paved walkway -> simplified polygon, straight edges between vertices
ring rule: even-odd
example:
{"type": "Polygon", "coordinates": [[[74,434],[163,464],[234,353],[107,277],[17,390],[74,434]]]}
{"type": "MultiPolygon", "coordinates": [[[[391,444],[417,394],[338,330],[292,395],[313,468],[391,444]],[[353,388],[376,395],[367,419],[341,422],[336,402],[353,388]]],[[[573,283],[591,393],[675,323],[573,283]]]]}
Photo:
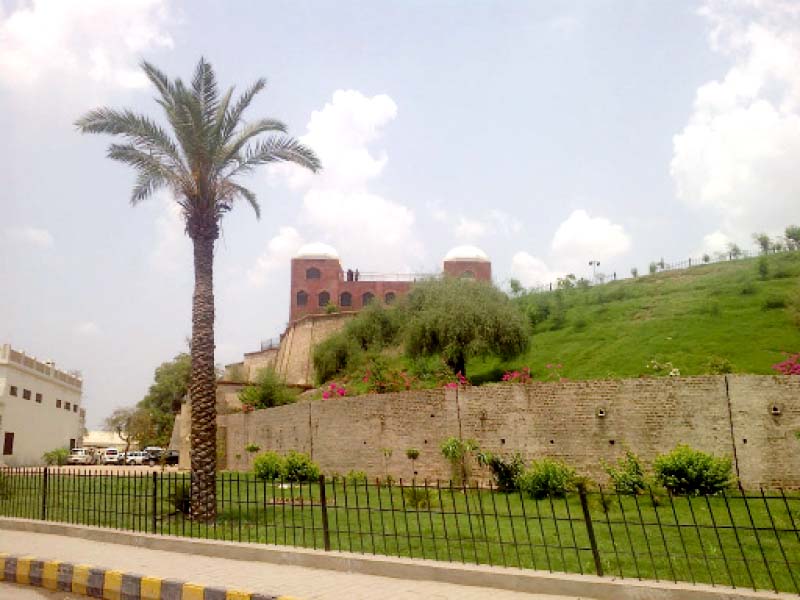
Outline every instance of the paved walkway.
{"type": "MultiPolygon", "coordinates": [[[[91,541],[56,535],[0,530],[0,552],[34,556],[38,558],[80,563],[157,577],[177,579],[211,586],[228,587],[269,594],[294,596],[302,600],[365,600],[369,599],[428,600],[456,598],[460,600],[485,600],[488,596],[495,600],[567,600],[564,596],[541,595],[426,581],[416,581],[266,563],[214,558],[91,541]]],[[[4,585],[0,590],[0,598],[16,598],[10,593],[23,592],[15,586],[4,585]]],[[[42,598],[65,598],[43,594],[42,598]]],[[[37,597],[20,595],[20,599],[37,597]]]]}

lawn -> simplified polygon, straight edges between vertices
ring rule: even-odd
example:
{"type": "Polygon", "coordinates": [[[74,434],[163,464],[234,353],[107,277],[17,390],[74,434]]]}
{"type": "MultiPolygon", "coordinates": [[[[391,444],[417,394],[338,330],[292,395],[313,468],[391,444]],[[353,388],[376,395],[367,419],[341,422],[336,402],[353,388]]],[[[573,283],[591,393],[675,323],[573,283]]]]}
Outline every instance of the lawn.
{"type": "MultiPolygon", "coordinates": [[[[53,470],[48,475],[46,504],[42,502],[43,480],[41,473],[6,475],[6,496],[0,500],[0,515],[40,519],[43,515],[50,520],[173,535],[320,548],[325,548],[324,511],[331,550],[581,573],[596,573],[585,515],[578,494],[538,500],[482,489],[455,490],[447,484],[427,487],[326,482],[326,511],[322,509],[320,484],[270,484],[245,473],[221,473],[218,478],[218,519],[210,524],[197,524],[175,510],[174,492],[188,481],[188,475],[173,473],[136,475],[91,475],[53,470]]],[[[700,582],[800,593],[800,495],[772,491],[707,497],[627,496],[596,490],[587,493],[587,512],[594,531],[599,560],[604,575],[661,580],[700,582]]]]}

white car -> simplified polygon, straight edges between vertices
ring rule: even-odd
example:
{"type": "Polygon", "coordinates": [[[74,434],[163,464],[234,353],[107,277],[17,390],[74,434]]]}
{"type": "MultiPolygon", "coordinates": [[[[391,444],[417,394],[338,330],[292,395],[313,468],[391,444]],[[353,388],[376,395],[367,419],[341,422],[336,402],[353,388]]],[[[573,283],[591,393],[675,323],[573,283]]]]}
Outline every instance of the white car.
{"type": "Polygon", "coordinates": [[[101,462],[103,465],[114,464],[120,464],[120,452],[115,448],[108,448],[103,450],[101,454],[101,462]]]}
{"type": "Polygon", "coordinates": [[[85,448],[73,448],[73,449],[67,459],[67,464],[79,464],[90,465],[95,464],[95,456],[91,451],[85,448]]]}
{"type": "Polygon", "coordinates": [[[140,465],[147,464],[150,458],[148,453],[143,451],[131,451],[133,452],[128,452],[125,458],[125,464],[130,465],[140,465]]]}

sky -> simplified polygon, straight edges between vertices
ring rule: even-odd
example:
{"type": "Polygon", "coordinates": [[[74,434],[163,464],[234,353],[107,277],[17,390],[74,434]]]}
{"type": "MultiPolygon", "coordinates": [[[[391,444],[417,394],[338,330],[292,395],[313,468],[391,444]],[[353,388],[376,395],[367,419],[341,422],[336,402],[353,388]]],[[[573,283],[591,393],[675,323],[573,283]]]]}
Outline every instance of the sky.
{"type": "Polygon", "coordinates": [[[337,248],[344,267],[369,272],[438,272],[443,255],[454,245],[476,244],[491,257],[495,282],[504,287],[512,276],[527,286],[546,284],[567,273],[590,277],[589,261],[600,261],[599,272],[624,276],[663,257],[667,262],[722,251],[729,242],[751,249],[754,231],[776,235],[800,217],[800,3],[790,0],[669,1],[617,0],[573,1],[403,0],[268,2],[182,0],[0,0],[0,282],[0,340],[66,369],[82,371],[88,427],[96,428],[115,407],[135,404],[146,393],[156,367],[185,349],[191,326],[192,250],[174,201],[165,192],[132,209],[129,202],[134,172],[104,157],[110,138],[77,134],[74,119],[95,106],[128,107],[160,119],[153,93],[137,64],[144,58],[171,75],[188,79],[201,55],[212,62],[222,85],[241,89],[263,75],[269,85],[251,106],[249,117],[278,117],[322,158],[323,171],[315,177],[290,166],[265,167],[246,180],[263,205],[261,220],[244,204],[225,217],[215,259],[217,363],[231,363],[284,330],[289,314],[289,260],[303,243],[322,241],[337,248]]]}

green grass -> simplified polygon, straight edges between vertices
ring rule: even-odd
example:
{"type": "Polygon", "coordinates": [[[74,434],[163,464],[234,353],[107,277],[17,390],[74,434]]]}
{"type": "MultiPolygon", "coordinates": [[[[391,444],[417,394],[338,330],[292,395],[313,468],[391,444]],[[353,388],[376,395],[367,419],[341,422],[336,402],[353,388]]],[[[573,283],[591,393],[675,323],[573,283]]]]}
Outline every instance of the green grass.
{"type": "MultiPolygon", "coordinates": [[[[345,485],[340,481],[326,486],[328,528],[332,550],[540,569],[563,572],[594,573],[593,557],[579,496],[538,500],[484,490],[453,490],[446,486],[415,492],[371,484],[345,485]]],[[[588,507],[604,574],[611,576],[700,582],[800,592],[800,496],[772,492],[764,500],[758,492],[745,498],[738,493],[712,497],[620,496],[589,492],[588,507]]],[[[284,487],[255,480],[251,474],[223,473],[218,478],[218,519],[210,524],[195,523],[175,511],[169,497],[177,486],[188,482],[188,475],[169,473],[154,480],[151,473],[141,476],[76,476],[52,470],[48,482],[46,517],[51,520],[173,535],[320,548],[324,546],[319,484],[284,487]]],[[[8,493],[0,502],[0,515],[30,518],[42,518],[42,475],[28,474],[8,477],[8,493]]]]}
{"type": "Polygon", "coordinates": [[[768,274],[765,280],[758,275],[758,259],[741,260],[661,273],[584,289],[527,294],[515,301],[529,315],[538,306],[546,306],[550,313],[547,319],[535,325],[529,351],[523,356],[508,362],[492,359],[469,361],[467,368],[469,377],[478,381],[496,379],[503,371],[529,365],[536,377],[547,376],[546,364],[563,364],[562,376],[572,379],[621,378],[652,374],[646,367],[648,361],[670,362],[684,375],[698,375],[713,372],[708,363],[715,357],[726,359],[737,373],[770,374],[772,365],[783,359],[785,353],[800,352],[800,323],[795,322],[800,313],[800,251],[767,256],[768,274]]]}

